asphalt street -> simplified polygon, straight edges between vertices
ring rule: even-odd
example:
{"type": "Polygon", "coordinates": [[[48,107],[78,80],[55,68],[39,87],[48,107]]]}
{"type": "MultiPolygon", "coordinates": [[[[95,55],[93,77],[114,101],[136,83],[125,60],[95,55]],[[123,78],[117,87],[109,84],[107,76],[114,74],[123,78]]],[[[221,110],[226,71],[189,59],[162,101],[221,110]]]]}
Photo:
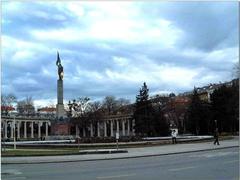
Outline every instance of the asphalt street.
{"type": "Polygon", "coordinates": [[[90,161],[80,162],[58,163],[30,164],[2,164],[1,174],[3,180],[16,180],[20,179],[39,180],[105,180],[142,180],[150,179],[153,180],[196,180],[239,180],[239,148],[230,148],[199,152],[159,156],[153,157],[149,157],[126,159],[106,160],[90,161]]]}

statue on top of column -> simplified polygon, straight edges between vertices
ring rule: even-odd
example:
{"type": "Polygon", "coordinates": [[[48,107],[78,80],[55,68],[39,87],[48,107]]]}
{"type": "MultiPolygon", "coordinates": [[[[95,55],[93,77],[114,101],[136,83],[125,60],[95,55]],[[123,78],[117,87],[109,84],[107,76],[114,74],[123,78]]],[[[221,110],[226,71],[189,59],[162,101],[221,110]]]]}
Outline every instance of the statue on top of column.
{"type": "Polygon", "coordinates": [[[58,51],[57,54],[57,58],[56,65],[58,66],[58,70],[59,80],[63,80],[63,73],[64,75],[63,69],[63,65],[62,67],[61,62],[58,51]]]}

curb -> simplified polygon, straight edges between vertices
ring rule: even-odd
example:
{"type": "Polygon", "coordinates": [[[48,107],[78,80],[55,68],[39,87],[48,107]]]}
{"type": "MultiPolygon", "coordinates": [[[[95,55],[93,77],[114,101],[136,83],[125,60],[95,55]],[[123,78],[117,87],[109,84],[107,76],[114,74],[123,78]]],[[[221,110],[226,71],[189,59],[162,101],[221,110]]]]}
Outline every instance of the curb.
{"type": "Polygon", "coordinates": [[[1,164],[38,164],[55,163],[59,163],[76,162],[92,161],[109,160],[126,159],[132,159],[136,158],[151,157],[162,156],[169,155],[180,154],[184,154],[188,153],[197,152],[212,151],[222,149],[236,148],[240,146],[237,145],[233,145],[235,146],[221,147],[213,149],[202,149],[198,150],[184,151],[180,152],[164,153],[159,154],[145,155],[134,156],[126,157],[121,157],[105,158],[93,159],[75,160],[67,160],[51,161],[29,162],[1,162],[1,164]]]}
{"type": "Polygon", "coordinates": [[[117,149],[119,150],[115,149],[106,149],[104,150],[90,150],[92,151],[87,150],[79,151],[78,155],[79,153],[79,155],[84,154],[107,154],[122,153],[128,153],[128,151],[124,149],[117,149]]]}

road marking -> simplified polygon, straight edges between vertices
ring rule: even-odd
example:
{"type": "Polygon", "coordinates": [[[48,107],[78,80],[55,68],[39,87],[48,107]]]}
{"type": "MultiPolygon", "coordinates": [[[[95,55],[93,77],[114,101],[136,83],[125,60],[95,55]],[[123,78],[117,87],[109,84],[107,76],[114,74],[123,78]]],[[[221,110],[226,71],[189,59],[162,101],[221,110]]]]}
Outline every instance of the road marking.
{"type": "Polygon", "coordinates": [[[189,167],[177,168],[173,169],[169,169],[169,171],[179,171],[191,169],[196,168],[195,166],[191,166],[189,167]]]}
{"type": "Polygon", "coordinates": [[[26,179],[26,177],[11,177],[6,179],[7,180],[13,180],[22,179],[26,179]]]}
{"type": "Polygon", "coordinates": [[[223,162],[223,164],[227,164],[237,162],[240,160],[231,160],[233,161],[229,161],[223,162]]]}
{"type": "Polygon", "coordinates": [[[1,175],[19,175],[23,173],[15,169],[5,169],[7,170],[2,170],[1,175]]]}
{"type": "Polygon", "coordinates": [[[191,155],[188,157],[202,157],[207,158],[218,157],[230,155],[237,154],[239,154],[239,152],[216,152],[218,153],[215,152],[213,153],[209,153],[201,154],[191,155]]]}
{"type": "Polygon", "coordinates": [[[111,176],[107,176],[95,177],[98,179],[105,179],[118,178],[127,177],[131,176],[135,176],[137,174],[127,174],[123,175],[119,175],[111,176]]]}

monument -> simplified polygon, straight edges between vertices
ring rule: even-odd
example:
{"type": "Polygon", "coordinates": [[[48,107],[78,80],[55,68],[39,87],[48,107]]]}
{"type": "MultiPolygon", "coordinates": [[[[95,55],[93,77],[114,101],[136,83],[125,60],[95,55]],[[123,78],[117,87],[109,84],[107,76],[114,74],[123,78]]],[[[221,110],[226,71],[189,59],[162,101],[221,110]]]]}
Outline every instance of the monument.
{"type": "MultiPolygon", "coordinates": [[[[64,108],[63,99],[63,77],[64,73],[62,63],[61,65],[61,61],[58,51],[57,54],[57,59],[56,64],[58,68],[58,72],[57,89],[57,96],[56,115],[56,121],[52,123],[51,130],[51,135],[56,136],[59,138],[67,137],[71,134],[70,133],[71,124],[68,122],[69,120],[66,115],[64,108]]],[[[52,137],[55,138],[57,137],[52,137]]]]}
{"type": "Polygon", "coordinates": [[[63,66],[61,64],[61,60],[59,56],[59,54],[57,51],[57,59],[56,64],[58,67],[58,73],[59,79],[57,81],[57,103],[56,108],[57,112],[56,117],[57,115],[57,119],[63,119],[65,117],[65,113],[63,101],[63,77],[64,73],[63,70],[63,66]]]}

